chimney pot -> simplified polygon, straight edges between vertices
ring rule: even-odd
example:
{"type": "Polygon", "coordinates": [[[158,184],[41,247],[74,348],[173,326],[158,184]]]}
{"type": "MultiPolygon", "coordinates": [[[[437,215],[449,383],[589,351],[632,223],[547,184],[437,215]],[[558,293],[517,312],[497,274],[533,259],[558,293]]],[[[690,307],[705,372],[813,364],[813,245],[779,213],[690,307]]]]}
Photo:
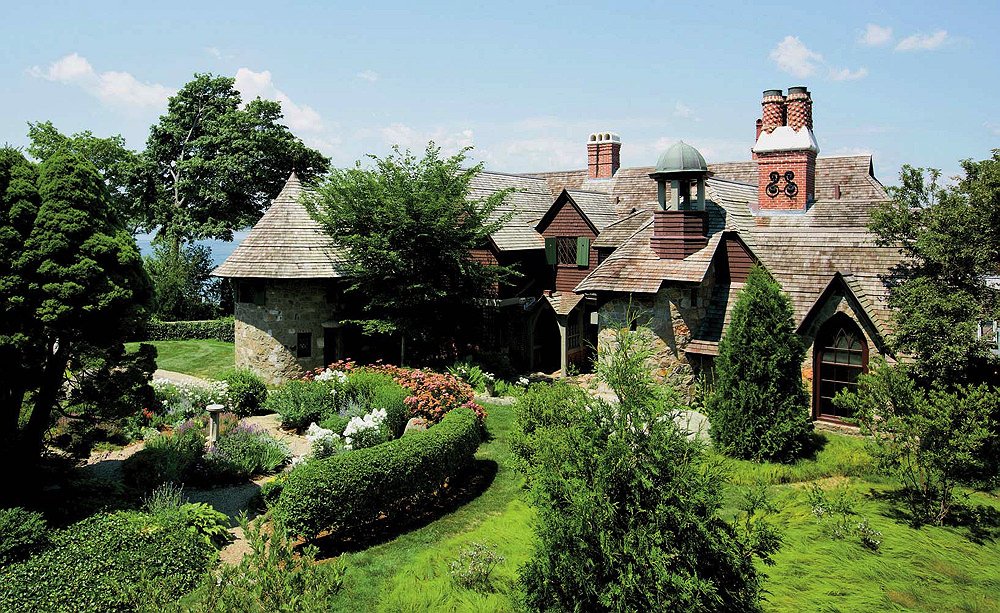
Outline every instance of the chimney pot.
{"type": "Polygon", "coordinates": [[[588,155],[588,177],[592,179],[599,179],[612,178],[620,166],[620,157],[621,141],[618,134],[610,132],[598,132],[590,135],[587,145],[588,155]]]}

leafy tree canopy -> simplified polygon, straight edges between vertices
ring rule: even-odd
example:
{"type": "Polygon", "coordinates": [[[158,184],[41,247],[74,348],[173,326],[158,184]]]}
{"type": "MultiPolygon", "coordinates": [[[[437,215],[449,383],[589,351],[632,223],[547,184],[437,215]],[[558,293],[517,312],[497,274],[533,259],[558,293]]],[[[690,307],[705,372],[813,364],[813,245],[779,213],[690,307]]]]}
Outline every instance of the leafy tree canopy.
{"type": "Polygon", "coordinates": [[[405,338],[420,340],[452,338],[461,315],[491,293],[492,289],[510,270],[474,260],[471,250],[486,247],[505,219],[497,210],[510,192],[503,189],[481,199],[469,196],[470,181],[482,170],[482,164],[463,169],[467,150],[443,159],[439,148],[430,142],[421,158],[395,148],[386,158],[373,157],[375,168],[335,169],[306,200],[307,207],[345,255],[344,272],[350,281],[349,292],[359,300],[363,315],[357,320],[370,333],[402,333],[405,338]]]}
{"type": "Polygon", "coordinates": [[[809,399],[802,380],[801,365],[805,356],[805,346],[796,333],[791,302],[765,268],[754,266],[733,308],[730,324],[719,346],[719,354],[715,362],[714,390],[709,399],[708,406],[712,439],[722,451],[735,457],[760,461],[790,461],[800,456],[806,449],[812,428],[809,412],[809,399]]]}
{"type": "Polygon", "coordinates": [[[977,339],[977,325],[980,320],[998,318],[998,291],[985,282],[985,276],[1000,274],[1000,150],[994,150],[992,158],[980,161],[965,160],[961,164],[966,175],[950,186],[938,183],[940,171],[904,166],[900,176],[900,186],[888,189],[892,199],[872,215],[870,226],[882,245],[898,245],[906,260],[896,269],[888,303],[898,312],[892,341],[896,350],[914,355],[917,359],[915,374],[924,379],[955,383],[983,378],[995,361],[989,350],[989,339],[977,339]]]}
{"type": "Polygon", "coordinates": [[[167,113],[152,127],[142,159],[144,181],[141,198],[147,212],[146,229],[159,228],[159,237],[167,239],[177,252],[181,241],[210,238],[232,240],[232,232],[255,223],[271,198],[277,194],[293,169],[307,180],[326,171],[330,161],[319,152],[307,147],[281,123],[282,115],[279,103],[258,98],[243,105],[232,78],[198,74],[169,100],[167,113]]]}
{"type": "Polygon", "coordinates": [[[135,193],[139,167],[139,155],[126,146],[124,138],[119,135],[104,138],[95,136],[91,131],[83,131],[68,136],[63,134],[50,121],[29,123],[28,135],[31,142],[26,150],[32,157],[43,162],[58,152],[64,150],[72,151],[92,163],[104,179],[108,189],[112,204],[121,220],[135,233],[144,224],[145,216],[135,193]]]}

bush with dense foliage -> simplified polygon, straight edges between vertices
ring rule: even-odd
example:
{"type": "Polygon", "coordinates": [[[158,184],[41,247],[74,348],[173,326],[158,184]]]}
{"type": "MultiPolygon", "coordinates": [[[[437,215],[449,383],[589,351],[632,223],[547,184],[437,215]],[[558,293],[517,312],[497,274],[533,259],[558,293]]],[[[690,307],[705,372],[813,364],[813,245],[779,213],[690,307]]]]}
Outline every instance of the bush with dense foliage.
{"type": "Polygon", "coordinates": [[[142,338],[138,338],[133,340],[159,341],[176,340],[192,340],[207,339],[225,342],[234,342],[234,317],[225,317],[220,319],[188,321],[160,321],[152,318],[145,326],[141,333],[142,338]]]}
{"type": "Polygon", "coordinates": [[[218,573],[206,576],[200,588],[180,603],[184,611],[207,612],[227,611],[246,613],[270,613],[278,611],[330,611],[330,599],[342,589],[345,571],[343,564],[339,562],[317,564],[315,559],[317,551],[314,546],[307,546],[299,552],[279,521],[272,522],[268,531],[261,522],[251,523],[241,516],[240,523],[249,545],[249,551],[237,565],[224,565],[218,573]]]}
{"type": "Polygon", "coordinates": [[[283,427],[302,431],[312,423],[322,421],[325,416],[337,414],[337,390],[335,386],[326,382],[307,380],[291,380],[279,388],[270,392],[265,404],[268,410],[278,413],[283,427]]]}
{"type": "Polygon", "coordinates": [[[147,440],[143,449],[126,459],[122,465],[123,478],[127,484],[143,489],[151,489],[163,483],[183,483],[192,472],[204,453],[206,438],[197,423],[190,420],[170,434],[162,434],[147,440]]]}
{"type": "Polygon", "coordinates": [[[458,409],[451,412],[438,424],[424,431],[369,448],[306,463],[297,467],[288,476],[275,508],[293,533],[313,537],[325,530],[347,532],[367,525],[384,513],[388,515],[399,502],[431,497],[449,479],[469,466],[482,438],[482,426],[472,410],[458,409]]]}
{"type": "Polygon", "coordinates": [[[208,385],[177,383],[167,379],[155,379],[152,383],[156,399],[159,403],[162,417],[165,423],[173,423],[204,415],[208,406],[214,404],[228,404],[229,400],[228,384],[224,381],[214,382],[208,385]]]}
{"type": "Polygon", "coordinates": [[[163,522],[145,512],[122,512],[96,515],[53,533],[51,547],[23,561],[0,568],[0,611],[127,611],[156,608],[193,588],[204,575],[215,554],[215,548],[198,535],[188,530],[188,525],[180,520],[163,522]]]}
{"type": "Polygon", "coordinates": [[[759,518],[760,498],[747,507],[747,520],[731,525],[721,519],[724,475],[704,454],[701,443],[687,439],[672,419],[680,406],[678,393],[653,383],[648,365],[651,354],[643,327],[634,333],[623,327],[603,352],[597,371],[619,397],[618,405],[560,390],[561,406],[553,407],[536,402],[519,414],[530,483],[530,499],[537,510],[535,552],[522,571],[527,606],[533,610],[600,611],[759,611],[762,578],[753,561],[755,554],[768,563],[780,540],[759,518]]]}
{"type": "Polygon", "coordinates": [[[961,484],[996,485],[996,459],[984,453],[992,437],[993,416],[1000,414],[1000,393],[987,386],[957,386],[951,390],[936,386],[929,389],[920,386],[906,365],[890,366],[880,359],[870,372],[862,375],[856,392],[843,392],[834,399],[839,405],[854,410],[863,432],[869,436],[869,446],[880,470],[898,478],[902,484],[914,521],[940,523],[948,516],[956,502],[956,488],[961,484]]]}
{"type": "Polygon", "coordinates": [[[47,546],[49,541],[49,532],[44,519],[40,513],[29,511],[19,507],[0,509],[0,566],[13,562],[47,546]]]}
{"type": "Polygon", "coordinates": [[[715,364],[714,390],[708,399],[707,408],[712,439],[718,449],[733,457],[758,461],[788,462],[800,457],[807,451],[812,430],[809,408],[809,398],[802,379],[801,368],[805,355],[805,345],[796,334],[791,302],[768,272],[759,266],[754,266],[733,307],[731,321],[720,344],[715,364]]]}
{"type": "Polygon", "coordinates": [[[246,417],[259,413],[267,399],[267,387],[263,379],[251,370],[247,369],[237,369],[225,374],[223,379],[228,387],[229,406],[233,412],[242,417],[246,417]]]}

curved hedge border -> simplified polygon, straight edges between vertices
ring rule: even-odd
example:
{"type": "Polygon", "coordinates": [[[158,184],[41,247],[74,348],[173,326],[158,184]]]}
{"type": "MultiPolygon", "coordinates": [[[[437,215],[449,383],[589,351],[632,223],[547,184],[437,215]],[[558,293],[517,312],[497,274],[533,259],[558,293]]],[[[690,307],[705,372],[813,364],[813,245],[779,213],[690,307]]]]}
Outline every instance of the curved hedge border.
{"type": "Polygon", "coordinates": [[[140,338],[132,339],[136,341],[187,340],[213,339],[224,342],[234,342],[234,317],[227,317],[213,320],[181,321],[165,321],[150,320],[145,327],[139,334],[140,338]]]}
{"type": "Polygon", "coordinates": [[[425,431],[411,434],[379,445],[307,463],[289,474],[276,505],[276,510],[284,519],[286,525],[293,533],[313,537],[325,530],[349,529],[369,523],[398,501],[412,497],[427,496],[438,490],[447,479],[454,476],[470,464],[483,436],[482,425],[473,411],[467,408],[459,408],[448,413],[441,422],[425,431]]]}

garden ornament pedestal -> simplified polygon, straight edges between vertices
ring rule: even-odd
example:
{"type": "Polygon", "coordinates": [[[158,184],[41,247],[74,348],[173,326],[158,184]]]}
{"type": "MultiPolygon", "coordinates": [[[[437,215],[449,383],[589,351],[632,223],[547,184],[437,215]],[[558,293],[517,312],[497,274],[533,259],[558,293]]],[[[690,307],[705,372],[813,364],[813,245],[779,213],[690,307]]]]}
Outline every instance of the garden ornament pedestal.
{"type": "Polygon", "coordinates": [[[221,404],[211,404],[206,407],[210,417],[209,432],[207,440],[209,444],[215,443],[219,435],[220,419],[221,412],[224,410],[225,406],[221,404]]]}

